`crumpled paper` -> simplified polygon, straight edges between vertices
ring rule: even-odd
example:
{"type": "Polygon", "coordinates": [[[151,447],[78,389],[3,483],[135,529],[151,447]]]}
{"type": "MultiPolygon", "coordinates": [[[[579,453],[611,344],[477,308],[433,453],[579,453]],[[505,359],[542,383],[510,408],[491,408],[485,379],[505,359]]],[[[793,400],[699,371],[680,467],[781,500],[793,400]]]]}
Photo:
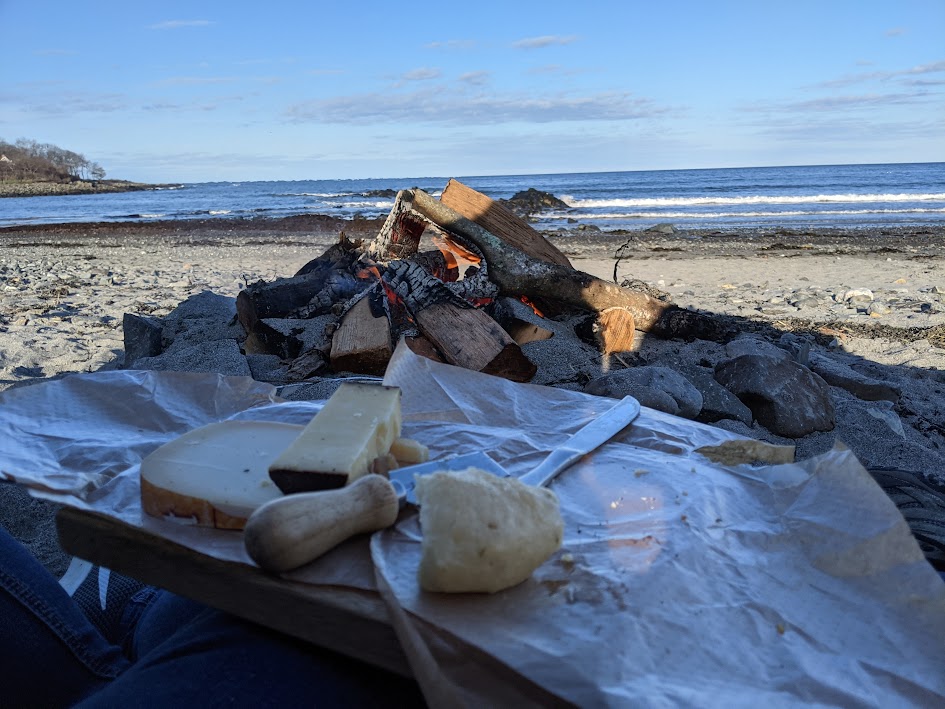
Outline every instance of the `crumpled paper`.
{"type": "MultiPolygon", "coordinates": [[[[933,706],[945,699],[945,585],[925,560],[900,513],[851,453],[841,448],[803,463],[765,466],[715,463],[694,451],[737,439],[733,434],[645,408],[636,422],[612,441],[565,472],[550,486],[559,496],[566,527],[562,549],[523,584],[495,595],[422,593],[416,582],[421,536],[416,514],[404,513],[393,528],[348,543],[289,577],[308,582],[384,591],[403,622],[397,630],[412,660],[427,656],[425,675],[472,705],[573,703],[582,706],[711,706],[754,705],[933,706]]],[[[139,459],[158,445],[200,425],[233,417],[305,423],[320,408],[320,402],[280,402],[273,388],[248,379],[161,372],[110,372],[69,377],[0,394],[0,473],[44,497],[109,514],[215,557],[249,563],[238,533],[183,526],[141,515],[137,477],[139,459]]],[[[608,408],[613,401],[570,391],[515,383],[424,360],[400,346],[384,380],[403,389],[404,434],[428,444],[434,457],[485,449],[514,474],[526,473],[551,448],[608,408]]]]}

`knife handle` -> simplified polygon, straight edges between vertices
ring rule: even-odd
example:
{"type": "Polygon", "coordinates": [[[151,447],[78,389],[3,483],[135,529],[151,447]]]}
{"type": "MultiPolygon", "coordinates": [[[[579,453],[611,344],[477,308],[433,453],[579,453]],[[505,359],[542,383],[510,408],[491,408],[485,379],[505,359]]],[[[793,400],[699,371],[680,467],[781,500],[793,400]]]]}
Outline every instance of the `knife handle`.
{"type": "Polygon", "coordinates": [[[334,490],[291,494],[268,502],[259,507],[248,519],[244,531],[244,545],[250,557],[262,568],[274,572],[288,571],[312,561],[354,535],[373,531],[390,526],[395,522],[399,511],[397,494],[389,481],[380,475],[368,474],[346,487],[334,490]]]}

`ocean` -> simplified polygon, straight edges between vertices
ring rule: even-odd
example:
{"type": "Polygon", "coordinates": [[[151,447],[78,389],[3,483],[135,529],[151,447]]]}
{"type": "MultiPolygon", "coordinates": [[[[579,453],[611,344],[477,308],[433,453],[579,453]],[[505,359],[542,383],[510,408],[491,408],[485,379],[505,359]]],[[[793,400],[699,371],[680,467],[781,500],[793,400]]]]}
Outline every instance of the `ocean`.
{"type": "MultiPolygon", "coordinates": [[[[456,176],[460,181],[498,200],[532,187],[555,195],[568,204],[570,209],[540,214],[534,226],[549,230],[581,223],[595,225],[605,230],[645,228],[658,223],[671,223],[677,227],[721,230],[778,228],[799,229],[945,225],[945,163],[884,164],[707,169],[498,176],[456,176]]],[[[439,196],[449,177],[417,177],[394,179],[215,182],[184,184],[174,188],[129,193],[0,199],[0,226],[106,221],[147,221],[171,219],[215,218],[224,219],[275,218],[307,213],[321,213],[342,217],[387,215],[397,190],[418,187],[439,196]]]]}

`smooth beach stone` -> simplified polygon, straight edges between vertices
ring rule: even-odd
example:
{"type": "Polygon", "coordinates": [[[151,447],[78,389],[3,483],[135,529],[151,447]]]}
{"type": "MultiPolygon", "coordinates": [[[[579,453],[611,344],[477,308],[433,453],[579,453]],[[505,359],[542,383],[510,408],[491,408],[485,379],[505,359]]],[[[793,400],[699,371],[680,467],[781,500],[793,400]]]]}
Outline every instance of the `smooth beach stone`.
{"type": "Polygon", "coordinates": [[[712,369],[693,364],[680,362],[674,366],[675,371],[688,379],[690,383],[698,389],[703,398],[703,405],[695,420],[705,423],[713,423],[723,419],[733,419],[750,426],[753,419],[751,410],[734,395],[718,383],[714,378],[712,369]]]}
{"type": "Polygon", "coordinates": [[[717,364],[714,373],[715,379],[736,396],[751,410],[756,420],[775,434],[791,438],[799,438],[814,432],[832,430],[835,424],[835,413],[828,384],[817,374],[789,358],[782,359],[756,354],[744,354],[733,359],[717,364]]]}
{"type": "Polygon", "coordinates": [[[792,356],[788,352],[774,344],[760,338],[749,336],[741,337],[726,344],[725,351],[728,357],[733,358],[748,354],[769,357],[776,359],[788,359],[792,356]]]}
{"type": "Polygon", "coordinates": [[[812,353],[810,357],[810,369],[824,379],[828,384],[842,388],[860,399],[868,401],[883,401],[898,402],[901,395],[901,388],[891,383],[878,380],[864,375],[848,367],[835,359],[812,353]]]}
{"type": "Polygon", "coordinates": [[[699,391],[686,377],[667,367],[653,366],[639,366],[611,372],[588,383],[583,391],[591,394],[619,398],[629,395],[637,399],[642,405],[689,419],[693,419],[700,414],[703,404],[703,397],[699,391]]]}

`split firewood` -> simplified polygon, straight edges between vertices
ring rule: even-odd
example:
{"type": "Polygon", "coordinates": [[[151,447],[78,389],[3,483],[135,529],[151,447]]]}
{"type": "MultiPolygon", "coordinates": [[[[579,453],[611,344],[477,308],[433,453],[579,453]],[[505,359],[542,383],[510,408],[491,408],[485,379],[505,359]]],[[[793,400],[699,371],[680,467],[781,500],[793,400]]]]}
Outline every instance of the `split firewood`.
{"type": "Polygon", "coordinates": [[[613,307],[624,307],[633,317],[637,329],[664,337],[679,337],[713,339],[718,335],[718,326],[702,315],[659,300],[643,293],[626,289],[575,269],[539,260],[504,242],[496,236],[421,190],[411,190],[408,197],[412,209],[439,226],[474,244],[483,254],[489,265],[490,278],[504,295],[555,299],[576,307],[597,312],[613,307]]]}
{"type": "Polygon", "coordinates": [[[526,222],[510,210],[494,200],[454,179],[450,179],[440,198],[441,202],[459,214],[476,223],[484,229],[532,257],[567,267],[572,266],[565,255],[526,222]]]}
{"type": "Polygon", "coordinates": [[[382,308],[379,314],[372,312],[371,304],[372,296],[368,295],[356,302],[344,316],[340,325],[333,335],[330,357],[331,366],[334,371],[345,371],[367,374],[383,374],[392,353],[390,322],[382,308]]]}
{"type": "Polygon", "coordinates": [[[419,329],[436,347],[450,364],[520,382],[530,381],[538,368],[522,353],[521,349],[503,329],[484,311],[469,307],[462,307],[452,302],[445,301],[428,305],[414,313],[419,329]]]}
{"type": "Polygon", "coordinates": [[[520,346],[522,346],[531,342],[542,341],[549,339],[555,334],[552,331],[535,324],[516,318],[512,318],[509,322],[505,323],[503,327],[513,340],[520,346]]]}

